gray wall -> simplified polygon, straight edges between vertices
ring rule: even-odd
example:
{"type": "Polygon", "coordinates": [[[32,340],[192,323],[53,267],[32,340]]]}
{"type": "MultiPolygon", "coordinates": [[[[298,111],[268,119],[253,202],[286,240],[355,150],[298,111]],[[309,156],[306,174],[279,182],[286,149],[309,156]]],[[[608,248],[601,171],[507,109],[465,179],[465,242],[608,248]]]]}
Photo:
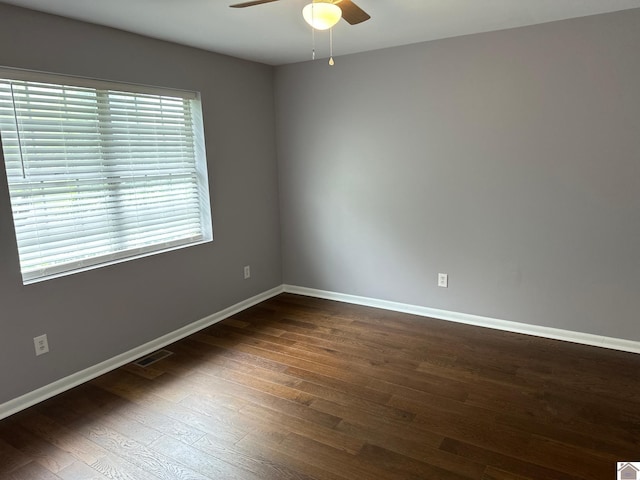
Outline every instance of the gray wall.
{"type": "Polygon", "coordinates": [[[0,65],[201,91],[202,95],[214,222],[215,242],[27,286],[22,286],[4,171],[0,174],[0,403],[112,357],[282,283],[279,231],[272,68],[215,54],[0,4],[0,65]],[[32,337],[48,333],[51,353],[35,358],[32,337]],[[241,268],[250,263],[253,277],[244,282],[241,268]]]}
{"type": "Polygon", "coordinates": [[[323,60],[281,67],[276,70],[276,104],[284,281],[289,284],[640,341],[640,54],[640,9],[415,45],[337,58],[332,69],[323,60]],[[449,273],[449,289],[436,288],[437,272],[449,273]]]}

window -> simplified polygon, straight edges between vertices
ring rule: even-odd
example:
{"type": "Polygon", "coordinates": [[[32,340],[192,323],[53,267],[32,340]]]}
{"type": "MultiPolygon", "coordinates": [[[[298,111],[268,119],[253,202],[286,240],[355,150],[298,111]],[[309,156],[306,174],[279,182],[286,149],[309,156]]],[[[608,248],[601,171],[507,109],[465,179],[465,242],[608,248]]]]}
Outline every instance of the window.
{"type": "Polygon", "coordinates": [[[22,275],[24,283],[211,240],[212,233],[203,131],[199,97],[196,93],[51,75],[10,69],[0,69],[0,129],[22,275]]]}

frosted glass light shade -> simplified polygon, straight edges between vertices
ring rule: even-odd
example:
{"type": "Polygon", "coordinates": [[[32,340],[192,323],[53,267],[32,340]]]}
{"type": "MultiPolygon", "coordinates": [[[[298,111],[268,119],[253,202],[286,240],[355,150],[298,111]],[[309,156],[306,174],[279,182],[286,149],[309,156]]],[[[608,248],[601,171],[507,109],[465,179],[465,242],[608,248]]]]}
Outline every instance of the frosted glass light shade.
{"type": "Polygon", "coordinates": [[[338,5],[326,2],[316,2],[306,5],[303,9],[303,17],[308,24],[317,30],[326,30],[338,23],[342,16],[342,11],[338,5]]]}

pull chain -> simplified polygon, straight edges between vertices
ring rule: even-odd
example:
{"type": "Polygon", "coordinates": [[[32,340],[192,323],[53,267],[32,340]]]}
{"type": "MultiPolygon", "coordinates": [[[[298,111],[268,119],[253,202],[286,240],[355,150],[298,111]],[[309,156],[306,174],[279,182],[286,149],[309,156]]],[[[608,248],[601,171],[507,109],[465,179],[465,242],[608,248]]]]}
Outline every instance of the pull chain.
{"type": "Polygon", "coordinates": [[[311,27],[312,33],[312,60],[315,60],[316,56],[315,37],[315,28],[311,27]]]}
{"type": "Polygon", "coordinates": [[[333,28],[331,28],[330,31],[330,54],[329,65],[332,66],[334,65],[333,52],[333,28]]]}

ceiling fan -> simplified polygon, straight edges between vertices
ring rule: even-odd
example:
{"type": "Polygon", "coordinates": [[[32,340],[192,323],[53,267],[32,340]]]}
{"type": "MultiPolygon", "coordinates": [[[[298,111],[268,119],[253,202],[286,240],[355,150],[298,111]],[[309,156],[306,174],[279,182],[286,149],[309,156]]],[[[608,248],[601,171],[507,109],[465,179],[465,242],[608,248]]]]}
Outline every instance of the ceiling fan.
{"type": "MultiPolygon", "coordinates": [[[[331,3],[337,5],[342,11],[342,18],[350,24],[355,25],[370,19],[370,15],[363,10],[350,0],[332,0],[324,3],[331,3]]],[[[232,5],[229,6],[233,8],[243,8],[274,2],[280,0],[254,0],[246,2],[232,5]]]]}

